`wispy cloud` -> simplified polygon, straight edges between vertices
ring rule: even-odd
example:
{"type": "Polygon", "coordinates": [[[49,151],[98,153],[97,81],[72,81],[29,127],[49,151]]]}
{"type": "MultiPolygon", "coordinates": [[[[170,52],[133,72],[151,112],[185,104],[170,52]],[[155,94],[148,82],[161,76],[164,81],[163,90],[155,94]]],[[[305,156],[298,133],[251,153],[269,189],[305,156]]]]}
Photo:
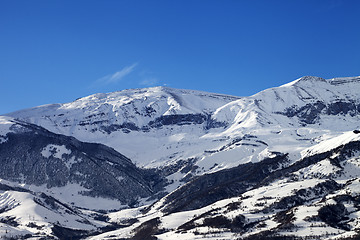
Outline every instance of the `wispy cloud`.
{"type": "Polygon", "coordinates": [[[146,78],[142,80],[142,82],[141,80],[139,84],[143,86],[153,86],[157,84],[158,84],[159,80],[156,78],[146,78]]]}
{"type": "Polygon", "coordinates": [[[96,80],[95,83],[100,84],[106,84],[104,85],[110,84],[117,83],[124,79],[124,77],[130,74],[134,70],[137,65],[137,63],[134,63],[133,65],[127,66],[116,72],[112,74],[110,74],[96,80]]]}

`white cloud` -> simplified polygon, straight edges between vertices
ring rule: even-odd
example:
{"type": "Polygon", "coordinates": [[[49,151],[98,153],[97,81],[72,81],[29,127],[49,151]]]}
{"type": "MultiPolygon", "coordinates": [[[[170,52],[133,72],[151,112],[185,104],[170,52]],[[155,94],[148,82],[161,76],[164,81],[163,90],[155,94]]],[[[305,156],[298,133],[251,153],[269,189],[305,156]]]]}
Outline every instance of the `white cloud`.
{"type": "Polygon", "coordinates": [[[133,64],[125,67],[118,71],[113,74],[108,75],[98,79],[97,81],[96,79],[96,83],[105,84],[110,84],[120,82],[123,78],[131,73],[137,65],[137,63],[135,63],[133,64]]]}
{"type": "Polygon", "coordinates": [[[139,84],[145,86],[151,86],[155,85],[159,82],[157,78],[146,78],[142,80],[139,84]]]}

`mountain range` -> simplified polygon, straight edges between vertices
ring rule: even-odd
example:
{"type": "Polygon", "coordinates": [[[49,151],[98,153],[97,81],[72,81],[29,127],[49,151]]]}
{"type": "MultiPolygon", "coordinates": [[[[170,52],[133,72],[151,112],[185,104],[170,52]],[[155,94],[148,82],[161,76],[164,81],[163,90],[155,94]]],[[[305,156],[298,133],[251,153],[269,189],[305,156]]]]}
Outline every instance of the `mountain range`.
{"type": "Polygon", "coordinates": [[[305,76],[282,86],[267,89],[252,96],[240,97],[190,90],[157,87],[96,94],[63,104],[50,104],[10,113],[0,117],[0,235],[5,239],[253,239],[360,239],[360,77],[324,79],[319,77],[305,76]]]}

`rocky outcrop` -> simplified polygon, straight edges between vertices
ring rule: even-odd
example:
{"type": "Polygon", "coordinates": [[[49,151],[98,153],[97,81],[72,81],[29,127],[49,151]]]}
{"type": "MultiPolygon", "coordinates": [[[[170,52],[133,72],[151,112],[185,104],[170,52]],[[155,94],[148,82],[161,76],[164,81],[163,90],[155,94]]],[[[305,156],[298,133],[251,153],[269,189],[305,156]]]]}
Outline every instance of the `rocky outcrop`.
{"type": "Polygon", "coordinates": [[[284,115],[290,118],[297,117],[301,123],[306,124],[313,124],[318,123],[322,116],[331,115],[345,115],[349,114],[350,116],[354,116],[360,114],[360,104],[356,104],[355,102],[351,101],[344,101],[340,100],[329,104],[323,103],[325,102],[318,101],[314,103],[309,103],[302,107],[294,106],[286,108],[284,112],[275,112],[278,114],[284,115]]]}

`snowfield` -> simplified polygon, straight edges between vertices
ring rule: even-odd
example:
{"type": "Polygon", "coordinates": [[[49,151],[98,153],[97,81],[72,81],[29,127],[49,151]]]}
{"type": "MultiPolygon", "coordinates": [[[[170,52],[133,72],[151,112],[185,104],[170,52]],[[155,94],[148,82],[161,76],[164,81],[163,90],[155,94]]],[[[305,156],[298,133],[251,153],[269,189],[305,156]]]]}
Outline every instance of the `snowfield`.
{"type": "Polygon", "coordinates": [[[47,180],[58,175],[71,176],[75,179],[83,179],[99,172],[108,177],[104,182],[92,182],[96,189],[102,189],[101,184],[110,184],[107,192],[117,191],[120,186],[127,186],[136,199],[123,204],[113,195],[106,197],[89,194],[89,183],[85,181],[68,182],[63,186],[54,186],[47,184],[30,184],[28,175],[37,163],[15,176],[3,173],[0,180],[0,236],[20,238],[26,236],[32,239],[51,238],[64,239],[231,239],[351,239],[360,235],[360,77],[324,79],[317,77],[306,76],[278,87],[267,89],[249,97],[238,97],[205,92],[158,87],[143,89],[132,89],[110,93],[101,93],[78,99],[71,103],[45,105],[15,112],[0,117],[0,147],[13,142],[21,144],[10,155],[4,148],[0,154],[0,160],[5,164],[25,158],[25,154],[18,156],[19,148],[30,148],[28,152],[41,159],[46,167],[56,163],[60,168],[46,173],[47,180]],[[28,123],[30,128],[56,140],[43,143],[34,154],[34,145],[22,142],[19,134],[29,130],[19,123],[28,123]],[[102,153],[90,151],[95,146],[101,146],[102,153]],[[69,142],[59,141],[66,136],[74,137],[69,142]],[[86,165],[90,165],[81,173],[78,167],[86,165]],[[86,145],[87,152],[78,146],[86,145]]]}

